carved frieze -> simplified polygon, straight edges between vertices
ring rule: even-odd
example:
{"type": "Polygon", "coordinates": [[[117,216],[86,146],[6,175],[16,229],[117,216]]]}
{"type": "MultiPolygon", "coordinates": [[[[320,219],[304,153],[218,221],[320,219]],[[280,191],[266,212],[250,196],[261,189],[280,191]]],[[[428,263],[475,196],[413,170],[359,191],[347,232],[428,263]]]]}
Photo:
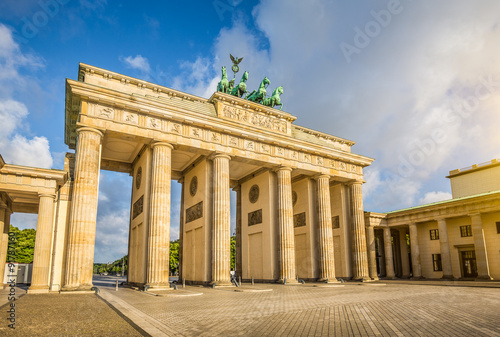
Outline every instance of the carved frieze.
{"type": "Polygon", "coordinates": [[[340,226],[339,216],[336,216],[332,217],[332,225],[333,229],[337,229],[341,227],[340,226]]]}
{"type": "Polygon", "coordinates": [[[158,129],[162,128],[161,127],[161,120],[160,120],[156,118],[148,118],[148,127],[158,129]]]}
{"type": "Polygon", "coordinates": [[[297,214],[293,216],[293,219],[294,227],[301,227],[306,226],[306,213],[304,212],[297,214]]]}
{"type": "Polygon", "coordinates": [[[143,194],[134,204],[133,207],[133,219],[134,219],[143,212],[144,196],[143,194]]]}
{"type": "Polygon", "coordinates": [[[188,223],[196,220],[203,217],[203,201],[200,202],[190,207],[186,210],[186,223],[188,223]]]}
{"type": "Polygon", "coordinates": [[[232,146],[238,146],[238,138],[230,136],[229,139],[229,145],[232,146]]]}
{"type": "Polygon", "coordinates": [[[171,123],[170,130],[171,132],[179,134],[181,133],[181,124],[175,123],[171,123]]]}
{"type": "Polygon", "coordinates": [[[97,106],[97,111],[96,115],[100,117],[108,118],[109,119],[113,119],[114,117],[114,109],[110,107],[101,106],[97,106]]]}
{"type": "Polygon", "coordinates": [[[191,130],[191,136],[199,138],[203,137],[202,136],[202,130],[200,128],[192,127],[191,130]]]}
{"type": "Polygon", "coordinates": [[[262,113],[258,113],[242,109],[232,106],[223,106],[223,116],[230,119],[260,127],[279,132],[287,133],[287,123],[286,121],[276,117],[266,115],[262,113]]]}
{"type": "Polygon", "coordinates": [[[128,112],[124,112],[123,117],[123,122],[134,124],[138,124],[138,115],[134,113],[128,112]]]}
{"type": "Polygon", "coordinates": [[[251,226],[262,223],[262,209],[260,209],[253,212],[248,213],[248,226],[251,226]]]}

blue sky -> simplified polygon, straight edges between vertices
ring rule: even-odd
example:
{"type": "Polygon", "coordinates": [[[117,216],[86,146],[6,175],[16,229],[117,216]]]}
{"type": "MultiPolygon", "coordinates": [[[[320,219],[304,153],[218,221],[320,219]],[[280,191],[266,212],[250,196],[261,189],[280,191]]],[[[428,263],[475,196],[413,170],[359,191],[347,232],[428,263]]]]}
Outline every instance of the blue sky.
{"type": "MultiPolygon", "coordinates": [[[[283,85],[284,110],[298,117],[297,124],[355,141],[353,152],[375,158],[373,165],[365,170],[364,203],[367,211],[386,211],[451,198],[449,183],[445,177],[450,170],[500,157],[500,64],[498,60],[500,45],[500,2],[492,0],[456,1],[364,0],[353,2],[325,0],[292,1],[278,0],[256,1],[228,0],[177,2],[122,1],[118,4],[101,0],[69,0],[15,1],[7,0],[0,3],[0,122],[4,129],[0,136],[0,153],[8,163],[61,168],[67,147],[64,143],[64,79],[77,79],[78,63],[83,62],[208,98],[215,89],[222,65],[230,66],[229,53],[244,58],[241,68],[250,72],[249,88],[256,86],[265,75],[271,79],[271,87],[283,85]]],[[[126,252],[130,188],[129,176],[102,171],[101,177],[95,261],[115,260],[126,252]]],[[[178,187],[173,183],[172,240],[178,235],[178,187]]],[[[36,217],[15,213],[13,223],[23,228],[36,226],[36,217]]]]}

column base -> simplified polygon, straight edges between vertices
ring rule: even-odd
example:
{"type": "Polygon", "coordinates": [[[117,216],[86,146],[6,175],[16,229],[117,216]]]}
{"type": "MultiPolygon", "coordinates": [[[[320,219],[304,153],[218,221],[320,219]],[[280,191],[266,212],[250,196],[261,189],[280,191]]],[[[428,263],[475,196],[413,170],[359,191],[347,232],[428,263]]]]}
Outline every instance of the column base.
{"type": "Polygon", "coordinates": [[[414,281],[423,280],[426,278],[422,276],[418,276],[416,277],[411,277],[410,280],[416,280],[414,281]]]}
{"type": "Polygon", "coordinates": [[[144,288],[145,291],[156,291],[165,290],[169,290],[174,289],[170,287],[170,283],[151,283],[145,285],[144,288]]]}
{"type": "Polygon", "coordinates": [[[90,289],[94,286],[91,284],[82,284],[84,285],[72,286],[66,285],[62,287],[60,291],[63,292],[76,292],[74,291],[81,292],[94,292],[90,289]]]}
{"type": "Polygon", "coordinates": [[[494,279],[488,275],[481,275],[477,277],[476,280],[481,281],[490,281],[494,279]]]}
{"type": "Polygon", "coordinates": [[[211,283],[210,281],[210,286],[213,287],[217,288],[222,287],[235,287],[235,285],[229,281],[212,281],[211,283]]]}
{"type": "Polygon", "coordinates": [[[285,279],[281,279],[277,282],[280,284],[288,285],[291,284],[301,284],[294,278],[290,278],[292,279],[286,279],[286,284],[284,280],[285,279]]]}
{"type": "Polygon", "coordinates": [[[452,276],[454,275],[442,275],[444,276],[440,279],[445,280],[454,280],[456,279],[452,276]]]}
{"type": "Polygon", "coordinates": [[[382,278],[385,280],[395,280],[398,278],[394,276],[387,276],[382,278]]]}
{"type": "Polygon", "coordinates": [[[335,278],[321,278],[316,281],[318,282],[322,282],[324,283],[331,284],[342,283],[335,278]]]}
{"type": "Polygon", "coordinates": [[[27,292],[29,294],[50,293],[49,292],[49,287],[47,286],[30,286],[30,287],[27,292]]]}

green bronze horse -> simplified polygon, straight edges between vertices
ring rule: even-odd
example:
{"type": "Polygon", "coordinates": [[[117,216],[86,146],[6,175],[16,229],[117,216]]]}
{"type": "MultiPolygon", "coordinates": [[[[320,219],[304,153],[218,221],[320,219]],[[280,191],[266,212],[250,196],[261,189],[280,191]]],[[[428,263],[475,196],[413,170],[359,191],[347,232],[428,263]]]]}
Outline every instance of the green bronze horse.
{"type": "Polygon", "coordinates": [[[249,72],[245,71],[238,85],[233,88],[230,92],[230,94],[234,96],[241,97],[246,93],[247,93],[246,87],[246,83],[245,83],[248,79],[248,73],[249,72]]]}
{"type": "Polygon", "coordinates": [[[265,99],[266,93],[267,95],[266,89],[267,85],[271,84],[270,83],[270,81],[266,76],[262,81],[260,85],[258,90],[255,90],[251,93],[245,98],[247,99],[254,102],[261,103],[263,99],[265,99]]]}
{"type": "Polygon", "coordinates": [[[220,82],[218,83],[217,87],[217,91],[219,92],[228,93],[229,91],[229,82],[227,78],[226,69],[224,65],[222,68],[222,78],[220,82]]]}
{"type": "Polygon", "coordinates": [[[280,109],[278,110],[282,110],[283,105],[280,100],[280,95],[283,94],[283,88],[284,87],[280,86],[273,91],[272,96],[263,100],[262,104],[273,108],[278,105],[280,106],[280,109]]]}

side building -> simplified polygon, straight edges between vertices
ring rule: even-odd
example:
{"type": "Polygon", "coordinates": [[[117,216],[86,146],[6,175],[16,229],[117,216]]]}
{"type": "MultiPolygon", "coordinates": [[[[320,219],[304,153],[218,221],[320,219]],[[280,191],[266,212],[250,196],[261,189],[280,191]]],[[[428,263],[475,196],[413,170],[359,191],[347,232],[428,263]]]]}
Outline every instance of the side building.
{"type": "Polygon", "coordinates": [[[398,278],[461,279],[479,279],[483,280],[500,279],[500,159],[495,159],[490,162],[450,171],[449,176],[452,192],[452,199],[395,211],[384,214],[380,213],[365,212],[365,222],[367,233],[370,265],[376,265],[378,275],[387,278],[398,278]]]}

